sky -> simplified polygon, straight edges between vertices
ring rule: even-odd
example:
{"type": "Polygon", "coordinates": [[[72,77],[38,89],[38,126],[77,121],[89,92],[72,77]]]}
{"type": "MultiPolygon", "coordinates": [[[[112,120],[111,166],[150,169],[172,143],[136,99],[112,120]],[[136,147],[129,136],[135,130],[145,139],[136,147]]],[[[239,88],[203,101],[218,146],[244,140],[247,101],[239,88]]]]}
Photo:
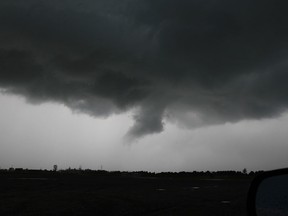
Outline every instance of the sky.
{"type": "Polygon", "coordinates": [[[252,170],[282,168],[288,165],[288,132],[288,91],[287,87],[288,75],[288,34],[286,5],[285,1],[255,0],[237,0],[232,2],[227,0],[90,0],[52,0],[48,1],[28,0],[2,0],[0,4],[0,149],[0,166],[4,168],[15,167],[50,169],[56,163],[60,168],[77,167],[113,170],[182,171],[205,170],[241,170],[245,168],[252,170]]]}

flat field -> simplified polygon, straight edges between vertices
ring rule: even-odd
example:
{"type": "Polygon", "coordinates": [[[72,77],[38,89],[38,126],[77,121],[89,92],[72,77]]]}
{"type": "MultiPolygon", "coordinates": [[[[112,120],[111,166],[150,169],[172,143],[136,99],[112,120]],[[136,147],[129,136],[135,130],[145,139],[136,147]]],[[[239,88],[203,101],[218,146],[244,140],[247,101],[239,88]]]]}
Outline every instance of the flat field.
{"type": "Polygon", "coordinates": [[[122,175],[116,176],[76,175],[44,175],[43,176],[31,175],[20,176],[14,175],[0,175],[0,215],[100,215],[113,215],[118,216],[127,215],[145,215],[149,216],[184,215],[239,216],[246,215],[246,198],[251,178],[222,178],[178,177],[152,177],[124,176],[122,175]]]}

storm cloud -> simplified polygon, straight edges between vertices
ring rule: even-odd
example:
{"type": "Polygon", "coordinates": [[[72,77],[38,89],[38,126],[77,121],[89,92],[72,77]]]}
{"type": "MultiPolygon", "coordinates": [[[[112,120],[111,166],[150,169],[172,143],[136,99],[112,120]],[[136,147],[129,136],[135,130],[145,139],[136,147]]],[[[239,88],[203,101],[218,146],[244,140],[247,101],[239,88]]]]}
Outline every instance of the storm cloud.
{"type": "Polygon", "coordinates": [[[135,123],[125,136],[132,141],[147,134],[158,133],[164,130],[164,120],[178,123],[191,128],[214,124],[219,124],[247,119],[256,119],[276,117],[287,110],[288,102],[288,25],[288,16],[286,9],[288,5],[285,1],[255,0],[230,1],[226,0],[122,0],[59,0],[41,1],[1,0],[0,5],[0,85],[6,92],[23,95],[32,103],[55,102],[64,104],[73,110],[97,117],[106,117],[112,114],[135,110],[135,123]]]}

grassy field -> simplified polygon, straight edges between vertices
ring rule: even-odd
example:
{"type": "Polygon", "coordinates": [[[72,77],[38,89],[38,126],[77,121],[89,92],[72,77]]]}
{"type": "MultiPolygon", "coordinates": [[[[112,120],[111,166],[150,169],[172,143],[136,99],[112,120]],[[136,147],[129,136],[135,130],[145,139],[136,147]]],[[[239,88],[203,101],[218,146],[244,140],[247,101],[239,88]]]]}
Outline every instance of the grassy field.
{"type": "Polygon", "coordinates": [[[1,175],[0,204],[0,215],[115,215],[119,216],[124,215],[148,215],[152,216],[177,215],[211,215],[238,216],[246,215],[246,198],[251,178],[222,178],[180,177],[150,177],[128,176],[114,176],[78,175],[44,175],[40,176],[34,175],[1,175]]]}

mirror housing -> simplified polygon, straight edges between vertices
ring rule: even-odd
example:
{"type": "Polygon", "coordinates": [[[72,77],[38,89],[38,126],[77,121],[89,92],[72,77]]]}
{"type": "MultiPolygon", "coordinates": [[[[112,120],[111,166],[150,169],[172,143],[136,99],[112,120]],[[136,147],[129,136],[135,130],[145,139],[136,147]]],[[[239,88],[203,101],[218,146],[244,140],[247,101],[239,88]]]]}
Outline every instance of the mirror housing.
{"type": "Polygon", "coordinates": [[[288,168],[282,169],[264,172],[255,177],[251,184],[248,195],[247,204],[248,216],[281,216],[288,215],[288,168]]]}

